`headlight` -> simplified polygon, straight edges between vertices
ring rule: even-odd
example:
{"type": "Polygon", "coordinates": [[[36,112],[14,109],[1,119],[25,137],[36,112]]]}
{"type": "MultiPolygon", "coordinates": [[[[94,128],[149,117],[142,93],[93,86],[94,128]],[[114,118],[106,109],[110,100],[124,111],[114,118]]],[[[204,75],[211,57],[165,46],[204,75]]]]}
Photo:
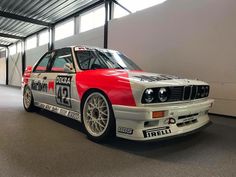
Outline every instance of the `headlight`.
{"type": "Polygon", "coordinates": [[[209,93],[209,86],[205,86],[205,97],[208,97],[209,93]]]}
{"type": "Polygon", "coordinates": [[[144,99],[146,103],[151,103],[154,99],[154,91],[151,89],[146,89],[144,93],[144,99]]]}
{"type": "Polygon", "coordinates": [[[167,101],[168,97],[168,93],[166,88],[160,88],[158,92],[158,99],[162,102],[163,102],[167,101]]]}

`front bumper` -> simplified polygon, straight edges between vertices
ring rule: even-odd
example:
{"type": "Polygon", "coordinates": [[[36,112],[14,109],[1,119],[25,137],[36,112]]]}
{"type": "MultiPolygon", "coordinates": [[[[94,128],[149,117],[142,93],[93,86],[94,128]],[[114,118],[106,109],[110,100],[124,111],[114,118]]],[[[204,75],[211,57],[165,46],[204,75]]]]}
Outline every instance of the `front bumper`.
{"type": "Polygon", "coordinates": [[[170,104],[150,106],[146,107],[137,107],[121,106],[113,105],[114,114],[116,119],[116,135],[119,137],[132,140],[139,140],[141,141],[157,139],[161,139],[184,134],[197,130],[206,125],[210,122],[208,114],[208,111],[211,107],[214,101],[215,100],[209,99],[204,99],[206,100],[191,101],[187,103],[170,104]],[[162,118],[152,119],[152,111],[165,111],[165,116],[162,118]],[[169,121],[171,117],[172,121],[169,121]]]}

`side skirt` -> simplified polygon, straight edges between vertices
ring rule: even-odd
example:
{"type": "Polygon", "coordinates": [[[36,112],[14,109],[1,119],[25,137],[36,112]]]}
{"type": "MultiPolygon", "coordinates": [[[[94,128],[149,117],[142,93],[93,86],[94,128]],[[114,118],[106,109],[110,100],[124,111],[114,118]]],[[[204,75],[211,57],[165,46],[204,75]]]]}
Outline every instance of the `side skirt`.
{"type": "Polygon", "coordinates": [[[55,106],[39,102],[34,102],[34,105],[40,108],[47,110],[51,112],[56,113],[69,118],[76,120],[80,122],[81,122],[81,114],[77,112],[69,110],[55,106]]]}

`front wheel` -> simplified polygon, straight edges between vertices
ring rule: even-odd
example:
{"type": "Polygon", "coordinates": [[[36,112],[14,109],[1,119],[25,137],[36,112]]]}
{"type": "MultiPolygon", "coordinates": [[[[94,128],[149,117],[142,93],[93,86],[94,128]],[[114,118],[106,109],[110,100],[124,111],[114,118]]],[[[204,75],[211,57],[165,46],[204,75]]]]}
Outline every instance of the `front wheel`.
{"type": "Polygon", "coordinates": [[[114,115],[112,109],[111,104],[108,99],[103,93],[99,92],[93,92],[89,94],[85,100],[83,108],[83,114],[82,118],[83,124],[87,134],[88,138],[96,142],[102,142],[109,139],[109,137],[113,136],[115,131],[115,122],[114,115]]]}
{"type": "Polygon", "coordinates": [[[27,112],[31,112],[35,110],[34,101],[32,93],[29,87],[27,85],[24,89],[23,96],[23,103],[24,107],[27,112]]]}

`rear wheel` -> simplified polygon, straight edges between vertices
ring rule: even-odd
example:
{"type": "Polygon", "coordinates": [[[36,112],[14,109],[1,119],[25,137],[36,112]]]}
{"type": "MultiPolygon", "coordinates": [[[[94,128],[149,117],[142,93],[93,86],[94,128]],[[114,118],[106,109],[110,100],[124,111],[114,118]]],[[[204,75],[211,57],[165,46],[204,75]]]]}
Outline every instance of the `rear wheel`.
{"type": "Polygon", "coordinates": [[[89,94],[85,100],[83,108],[83,114],[82,119],[85,130],[87,134],[88,138],[96,142],[101,142],[109,139],[109,137],[113,136],[115,131],[115,121],[111,105],[108,99],[103,93],[99,92],[96,91],[89,94]]]}
{"type": "Polygon", "coordinates": [[[34,101],[32,93],[29,87],[27,85],[24,89],[23,96],[23,103],[24,107],[27,112],[31,112],[35,110],[34,101]]]}

